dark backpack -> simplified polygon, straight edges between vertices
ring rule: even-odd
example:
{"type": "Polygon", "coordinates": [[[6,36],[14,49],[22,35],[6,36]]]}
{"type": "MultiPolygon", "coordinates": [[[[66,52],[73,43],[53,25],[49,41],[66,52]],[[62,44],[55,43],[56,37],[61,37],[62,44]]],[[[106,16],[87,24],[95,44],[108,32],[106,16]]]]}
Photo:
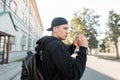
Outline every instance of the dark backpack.
{"type": "Polygon", "coordinates": [[[36,53],[34,53],[34,54],[30,51],[27,52],[27,55],[23,61],[22,65],[21,80],[46,80],[47,76],[46,78],[45,73],[43,70],[42,61],[42,51],[44,51],[44,48],[51,42],[57,39],[53,37],[44,36],[46,37],[44,37],[40,39],[36,42],[37,46],[35,48],[36,53]],[[42,42],[45,41],[45,39],[47,43],[42,42]]]}
{"type": "Polygon", "coordinates": [[[23,61],[22,66],[21,79],[22,80],[44,80],[44,78],[43,75],[44,77],[42,66],[41,60],[41,56],[42,52],[33,54],[30,50],[29,52],[28,50],[27,55],[23,61]]]}

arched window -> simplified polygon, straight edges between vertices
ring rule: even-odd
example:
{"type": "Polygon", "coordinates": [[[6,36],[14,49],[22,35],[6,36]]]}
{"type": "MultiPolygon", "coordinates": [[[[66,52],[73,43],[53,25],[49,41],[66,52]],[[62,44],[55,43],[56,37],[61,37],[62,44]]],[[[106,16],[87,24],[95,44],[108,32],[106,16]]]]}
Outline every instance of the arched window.
{"type": "Polygon", "coordinates": [[[24,22],[24,13],[22,11],[21,16],[21,18],[24,22]]]}
{"type": "Polygon", "coordinates": [[[10,0],[6,0],[6,5],[9,6],[10,6],[10,0]]]}
{"type": "Polygon", "coordinates": [[[13,12],[16,13],[17,9],[17,4],[13,1],[10,6],[13,12]]]}

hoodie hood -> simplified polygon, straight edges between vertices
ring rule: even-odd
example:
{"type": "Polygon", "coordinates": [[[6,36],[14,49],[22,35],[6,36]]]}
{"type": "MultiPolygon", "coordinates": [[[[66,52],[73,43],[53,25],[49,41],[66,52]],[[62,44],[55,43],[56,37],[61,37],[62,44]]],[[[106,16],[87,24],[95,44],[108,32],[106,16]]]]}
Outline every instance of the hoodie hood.
{"type": "Polygon", "coordinates": [[[44,49],[49,42],[54,40],[58,40],[58,39],[52,36],[45,36],[43,37],[36,42],[37,46],[36,46],[35,50],[38,54],[41,50],[45,50],[44,49]]]}

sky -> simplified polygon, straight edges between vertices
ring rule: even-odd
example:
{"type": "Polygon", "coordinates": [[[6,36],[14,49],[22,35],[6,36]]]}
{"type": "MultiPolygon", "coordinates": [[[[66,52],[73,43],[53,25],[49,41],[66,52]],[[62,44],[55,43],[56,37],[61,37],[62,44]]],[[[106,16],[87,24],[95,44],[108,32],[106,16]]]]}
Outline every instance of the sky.
{"type": "Polygon", "coordinates": [[[103,29],[104,31],[106,27],[105,24],[107,22],[108,12],[109,11],[113,9],[114,10],[116,11],[114,12],[120,13],[120,9],[119,4],[120,6],[120,0],[103,0],[105,1],[97,0],[36,0],[38,7],[38,9],[40,14],[44,29],[44,31],[43,35],[47,35],[51,34],[47,31],[45,30],[50,27],[52,19],[55,17],[59,17],[58,16],[66,18],[70,23],[71,18],[72,18],[75,11],[81,11],[84,7],[87,8],[95,10],[95,12],[99,15],[101,15],[100,19],[100,23],[101,27],[100,25],[99,30],[103,31],[103,29]]]}

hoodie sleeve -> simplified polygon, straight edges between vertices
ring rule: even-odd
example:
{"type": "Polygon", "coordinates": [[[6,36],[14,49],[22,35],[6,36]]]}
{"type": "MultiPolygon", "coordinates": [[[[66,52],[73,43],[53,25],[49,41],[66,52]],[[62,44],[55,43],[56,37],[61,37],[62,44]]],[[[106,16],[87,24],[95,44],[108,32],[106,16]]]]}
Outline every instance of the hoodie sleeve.
{"type": "Polygon", "coordinates": [[[72,43],[68,48],[70,54],[72,55],[73,54],[75,49],[76,49],[76,45],[75,47],[72,43]]]}
{"type": "Polygon", "coordinates": [[[53,62],[56,66],[60,72],[60,74],[68,80],[75,80],[80,79],[80,78],[82,75],[84,71],[86,62],[86,48],[80,48],[80,52],[79,50],[78,54],[75,59],[72,58],[68,50],[69,49],[67,49],[62,45],[56,44],[58,45],[54,45],[54,49],[51,49],[51,51],[52,55],[51,55],[53,62]]]}

